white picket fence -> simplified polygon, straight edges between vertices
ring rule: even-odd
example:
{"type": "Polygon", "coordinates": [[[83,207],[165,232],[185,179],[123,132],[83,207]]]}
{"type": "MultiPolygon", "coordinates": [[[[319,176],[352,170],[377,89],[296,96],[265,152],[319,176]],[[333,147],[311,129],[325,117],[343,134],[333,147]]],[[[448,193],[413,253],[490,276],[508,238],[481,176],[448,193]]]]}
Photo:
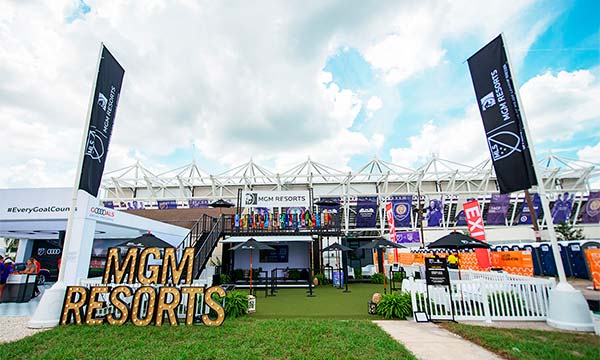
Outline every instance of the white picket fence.
{"type": "Polygon", "coordinates": [[[535,320],[544,321],[547,315],[549,291],[555,287],[555,279],[542,279],[521,277],[512,279],[513,275],[506,277],[489,277],[474,272],[461,280],[451,280],[451,286],[427,286],[425,280],[409,278],[404,280],[402,286],[403,290],[411,293],[413,311],[426,312],[431,320],[448,320],[453,318],[457,320],[478,320],[490,322],[494,320],[530,321],[535,320]]]}
{"type": "MultiPolygon", "coordinates": [[[[98,300],[104,302],[105,306],[96,310],[95,316],[102,317],[108,314],[116,314],[116,316],[121,316],[120,312],[110,303],[108,294],[100,294],[98,300]]],[[[186,317],[188,296],[187,294],[181,294],[181,299],[180,304],[176,309],[177,318],[183,319],[186,317]]],[[[197,317],[209,312],[209,308],[205,306],[205,309],[201,306],[204,302],[204,294],[202,294],[196,298],[195,315],[193,316],[197,317]]],[[[87,287],[105,285],[101,283],[103,278],[91,278],[89,279],[84,279],[80,281],[81,286],[87,287]]],[[[147,315],[148,305],[148,297],[143,295],[140,302],[139,317],[143,318],[147,315]]],[[[124,285],[130,287],[133,293],[140,287],[144,285],[138,283],[136,284],[107,284],[109,289],[120,285],[124,285]]],[[[121,299],[130,309],[133,300],[133,296],[128,297],[122,297],[121,299]]],[[[154,287],[158,295],[159,288],[164,285],[146,285],[154,287]]],[[[167,294],[167,302],[172,301],[171,295],[167,294]]],[[[193,286],[200,286],[203,284],[193,284],[193,286]]],[[[182,284],[182,288],[186,286],[182,284]]]]}

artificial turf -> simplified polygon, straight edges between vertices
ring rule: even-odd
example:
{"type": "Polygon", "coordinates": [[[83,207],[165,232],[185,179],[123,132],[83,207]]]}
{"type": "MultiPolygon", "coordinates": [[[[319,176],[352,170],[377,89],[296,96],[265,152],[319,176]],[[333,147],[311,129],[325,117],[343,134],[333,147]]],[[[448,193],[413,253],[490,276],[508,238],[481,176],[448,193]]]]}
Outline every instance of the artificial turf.
{"type": "Polygon", "coordinates": [[[368,303],[375,292],[383,293],[383,285],[378,285],[367,283],[349,284],[349,294],[331,286],[320,286],[313,289],[314,297],[307,297],[306,289],[296,288],[280,288],[274,297],[265,297],[264,291],[256,291],[257,312],[250,317],[264,319],[282,318],[337,319],[360,319],[377,320],[381,317],[368,314],[368,303]]]}

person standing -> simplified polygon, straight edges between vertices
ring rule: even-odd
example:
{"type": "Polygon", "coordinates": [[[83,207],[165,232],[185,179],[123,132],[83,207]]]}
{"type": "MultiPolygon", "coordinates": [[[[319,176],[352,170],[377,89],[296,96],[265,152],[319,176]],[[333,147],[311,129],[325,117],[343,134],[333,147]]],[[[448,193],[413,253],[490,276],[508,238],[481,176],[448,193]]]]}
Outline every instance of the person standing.
{"type": "Polygon", "coordinates": [[[2,297],[4,289],[5,288],[8,275],[5,276],[5,272],[6,266],[4,262],[4,258],[1,254],[0,257],[0,302],[2,301],[2,297]]]}
{"type": "Polygon", "coordinates": [[[447,257],[448,268],[453,269],[458,269],[459,265],[459,261],[458,254],[456,253],[452,253],[447,257]]]}

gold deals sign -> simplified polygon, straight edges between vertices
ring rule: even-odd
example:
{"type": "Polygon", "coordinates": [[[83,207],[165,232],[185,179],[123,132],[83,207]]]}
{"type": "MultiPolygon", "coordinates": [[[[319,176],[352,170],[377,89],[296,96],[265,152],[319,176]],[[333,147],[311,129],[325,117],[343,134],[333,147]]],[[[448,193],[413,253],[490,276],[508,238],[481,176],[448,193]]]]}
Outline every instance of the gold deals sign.
{"type": "Polygon", "coordinates": [[[94,325],[105,323],[113,325],[121,325],[129,321],[138,326],[146,326],[152,324],[159,326],[166,322],[173,326],[179,325],[179,312],[185,325],[200,323],[210,326],[220,326],[225,318],[224,309],[214,296],[223,298],[226,294],[224,290],[217,286],[207,288],[193,285],[194,248],[186,248],[178,262],[175,248],[165,248],[163,252],[158,248],[130,248],[121,260],[119,248],[111,248],[108,252],[102,285],[88,288],[83,286],[69,286],[66,291],[60,323],[63,325],[72,323],[94,325]]]}

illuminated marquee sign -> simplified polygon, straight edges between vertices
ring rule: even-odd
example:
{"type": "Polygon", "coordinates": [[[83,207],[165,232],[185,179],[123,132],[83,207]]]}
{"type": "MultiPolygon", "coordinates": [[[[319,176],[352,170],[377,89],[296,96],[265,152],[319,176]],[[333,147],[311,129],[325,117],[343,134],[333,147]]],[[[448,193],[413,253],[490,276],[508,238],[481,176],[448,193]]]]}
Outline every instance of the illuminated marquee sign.
{"type": "Polygon", "coordinates": [[[193,285],[194,248],[186,248],[178,262],[175,248],[165,248],[162,254],[160,248],[130,248],[121,260],[119,248],[110,248],[107,255],[105,272],[103,278],[102,285],[88,288],[83,286],[69,286],[66,291],[60,323],[64,325],[71,323],[93,325],[106,323],[113,325],[121,325],[129,321],[138,326],[146,326],[152,323],[160,327],[166,319],[172,326],[179,325],[179,315],[183,315],[185,326],[201,322],[209,326],[220,326],[224,320],[225,314],[222,305],[213,298],[215,294],[222,298],[226,295],[222,288],[216,286],[208,288],[193,285]],[[203,313],[196,322],[196,315],[199,310],[203,313]]]}

